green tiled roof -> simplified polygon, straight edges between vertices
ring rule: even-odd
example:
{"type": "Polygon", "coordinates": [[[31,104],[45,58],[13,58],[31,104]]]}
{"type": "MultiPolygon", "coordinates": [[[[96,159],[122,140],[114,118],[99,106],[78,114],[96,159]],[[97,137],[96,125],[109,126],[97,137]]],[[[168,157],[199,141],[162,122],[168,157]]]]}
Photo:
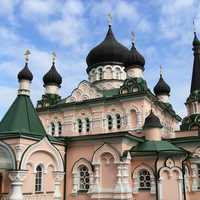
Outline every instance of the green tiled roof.
{"type": "Polygon", "coordinates": [[[3,135],[14,133],[23,134],[29,135],[33,137],[35,136],[38,137],[38,136],[42,137],[46,135],[45,129],[44,128],[33,105],[31,101],[29,96],[25,95],[18,95],[17,97],[5,115],[0,123],[0,135],[5,134],[3,135]]]}
{"type": "Polygon", "coordinates": [[[144,152],[149,153],[167,153],[171,152],[180,153],[184,153],[184,150],[183,150],[179,148],[167,141],[146,141],[142,143],[140,143],[136,146],[131,149],[131,152],[146,153],[144,152]]]}

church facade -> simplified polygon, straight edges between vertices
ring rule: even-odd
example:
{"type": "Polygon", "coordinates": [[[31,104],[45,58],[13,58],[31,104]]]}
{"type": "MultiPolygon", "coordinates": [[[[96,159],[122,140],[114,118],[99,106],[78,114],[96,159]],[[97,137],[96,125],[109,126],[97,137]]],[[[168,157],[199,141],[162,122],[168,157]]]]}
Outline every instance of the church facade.
{"type": "Polygon", "coordinates": [[[133,40],[131,50],[125,47],[115,37],[110,23],[105,39],[88,53],[86,60],[88,79],[79,83],[69,96],[63,98],[58,94],[63,80],[56,68],[56,63],[54,54],[50,70],[43,77],[45,92],[34,108],[30,98],[30,87],[33,77],[28,64],[30,51],[25,52],[25,66],[18,74],[19,88],[17,97],[5,115],[0,123],[0,200],[8,200],[110,200],[198,200],[200,195],[200,138],[199,134],[200,126],[200,42],[195,31],[193,42],[193,51],[194,55],[193,70],[190,93],[186,100],[187,116],[182,119],[175,111],[170,103],[170,86],[165,82],[162,72],[153,91],[150,90],[143,74],[145,67],[145,59],[136,48],[133,40]]]}

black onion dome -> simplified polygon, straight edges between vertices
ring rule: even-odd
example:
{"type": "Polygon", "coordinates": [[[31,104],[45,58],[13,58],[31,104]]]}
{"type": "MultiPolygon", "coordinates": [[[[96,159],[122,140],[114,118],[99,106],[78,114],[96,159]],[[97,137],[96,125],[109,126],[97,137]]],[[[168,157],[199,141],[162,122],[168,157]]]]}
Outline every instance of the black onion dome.
{"type": "Polygon", "coordinates": [[[194,32],[194,36],[193,43],[192,42],[193,46],[195,46],[200,45],[200,42],[196,34],[196,32],[194,32]]]}
{"type": "Polygon", "coordinates": [[[88,72],[93,68],[97,67],[95,66],[110,64],[124,65],[124,64],[129,52],[128,48],[127,48],[120,43],[116,40],[114,35],[112,31],[111,25],[109,25],[109,28],[105,38],[103,42],[102,42],[91,50],[88,55],[86,59],[86,61],[88,66],[87,71],[88,72]]]}
{"type": "Polygon", "coordinates": [[[59,86],[60,86],[62,82],[62,78],[61,76],[57,71],[55,67],[55,63],[53,62],[51,69],[44,75],[43,79],[44,85],[48,85],[55,84],[59,86]]]}
{"type": "Polygon", "coordinates": [[[138,52],[133,42],[132,45],[132,46],[129,52],[128,57],[125,64],[127,70],[130,67],[137,66],[137,67],[142,69],[143,70],[144,70],[145,60],[143,56],[138,52]]]}
{"type": "Polygon", "coordinates": [[[158,82],[154,88],[154,93],[157,95],[168,95],[168,97],[170,93],[170,89],[169,85],[165,82],[161,74],[160,77],[160,78],[158,82]]]}
{"type": "Polygon", "coordinates": [[[33,79],[33,75],[29,69],[28,67],[28,63],[26,63],[24,68],[18,73],[18,78],[19,82],[21,80],[27,80],[32,81],[33,79]]]}
{"type": "Polygon", "coordinates": [[[145,122],[143,128],[143,129],[156,128],[160,128],[164,127],[162,126],[159,118],[154,114],[152,110],[151,110],[150,114],[145,118],[145,122]]]}

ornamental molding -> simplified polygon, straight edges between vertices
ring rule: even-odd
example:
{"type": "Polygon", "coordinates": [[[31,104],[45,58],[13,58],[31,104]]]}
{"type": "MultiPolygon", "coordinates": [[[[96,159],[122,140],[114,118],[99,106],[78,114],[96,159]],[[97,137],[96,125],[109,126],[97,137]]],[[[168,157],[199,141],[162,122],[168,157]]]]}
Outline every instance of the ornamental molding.
{"type": "Polygon", "coordinates": [[[34,144],[29,147],[28,148],[25,152],[22,158],[21,163],[21,169],[26,170],[27,166],[27,163],[31,162],[29,160],[29,159],[32,154],[38,152],[45,152],[51,155],[54,159],[56,163],[55,170],[58,171],[64,171],[64,167],[62,158],[58,150],[51,144],[47,138],[47,136],[40,141],[34,144]],[[44,148],[47,144],[48,148],[44,148]]]}
{"type": "Polygon", "coordinates": [[[91,86],[91,85],[88,81],[84,80],[85,81],[80,82],[77,88],[76,88],[72,91],[71,95],[66,98],[65,102],[68,103],[73,102],[77,102],[89,99],[93,99],[101,97],[103,97],[103,95],[97,91],[95,87],[91,86]]]}
{"type": "Polygon", "coordinates": [[[105,153],[109,153],[113,156],[114,160],[114,163],[120,163],[120,153],[112,146],[109,144],[105,143],[101,146],[94,152],[92,160],[92,164],[97,164],[101,163],[101,161],[100,163],[101,155],[105,153]]]}

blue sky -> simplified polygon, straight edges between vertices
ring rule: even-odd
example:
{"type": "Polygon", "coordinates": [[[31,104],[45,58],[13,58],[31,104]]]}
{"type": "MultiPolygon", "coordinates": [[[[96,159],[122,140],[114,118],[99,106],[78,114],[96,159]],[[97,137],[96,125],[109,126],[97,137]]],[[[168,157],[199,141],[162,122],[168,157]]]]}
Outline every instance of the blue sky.
{"type": "Polygon", "coordinates": [[[180,115],[184,116],[186,112],[184,103],[189,93],[191,79],[193,56],[192,52],[193,26],[192,22],[195,17],[197,32],[200,32],[200,4],[198,0],[125,0],[39,0],[0,0],[0,90],[0,118],[2,117],[16,96],[18,85],[16,77],[18,72],[24,65],[23,53],[27,48],[31,50],[30,68],[34,75],[34,79],[32,85],[31,96],[34,103],[41,97],[44,91],[42,82],[42,78],[45,72],[50,68],[51,58],[51,52],[55,51],[57,55],[57,67],[63,78],[63,84],[60,92],[63,98],[68,96],[72,89],[77,86],[80,81],[87,78],[85,59],[90,49],[103,40],[107,31],[107,14],[111,12],[113,17],[113,30],[117,39],[129,48],[130,46],[131,31],[135,31],[137,48],[144,56],[146,61],[145,70],[145,78],[151,90],[159,78],[159,65],[163,64],[164,77],[171,87],[171,95],[170,100],[174,107],[180,115]]]}

